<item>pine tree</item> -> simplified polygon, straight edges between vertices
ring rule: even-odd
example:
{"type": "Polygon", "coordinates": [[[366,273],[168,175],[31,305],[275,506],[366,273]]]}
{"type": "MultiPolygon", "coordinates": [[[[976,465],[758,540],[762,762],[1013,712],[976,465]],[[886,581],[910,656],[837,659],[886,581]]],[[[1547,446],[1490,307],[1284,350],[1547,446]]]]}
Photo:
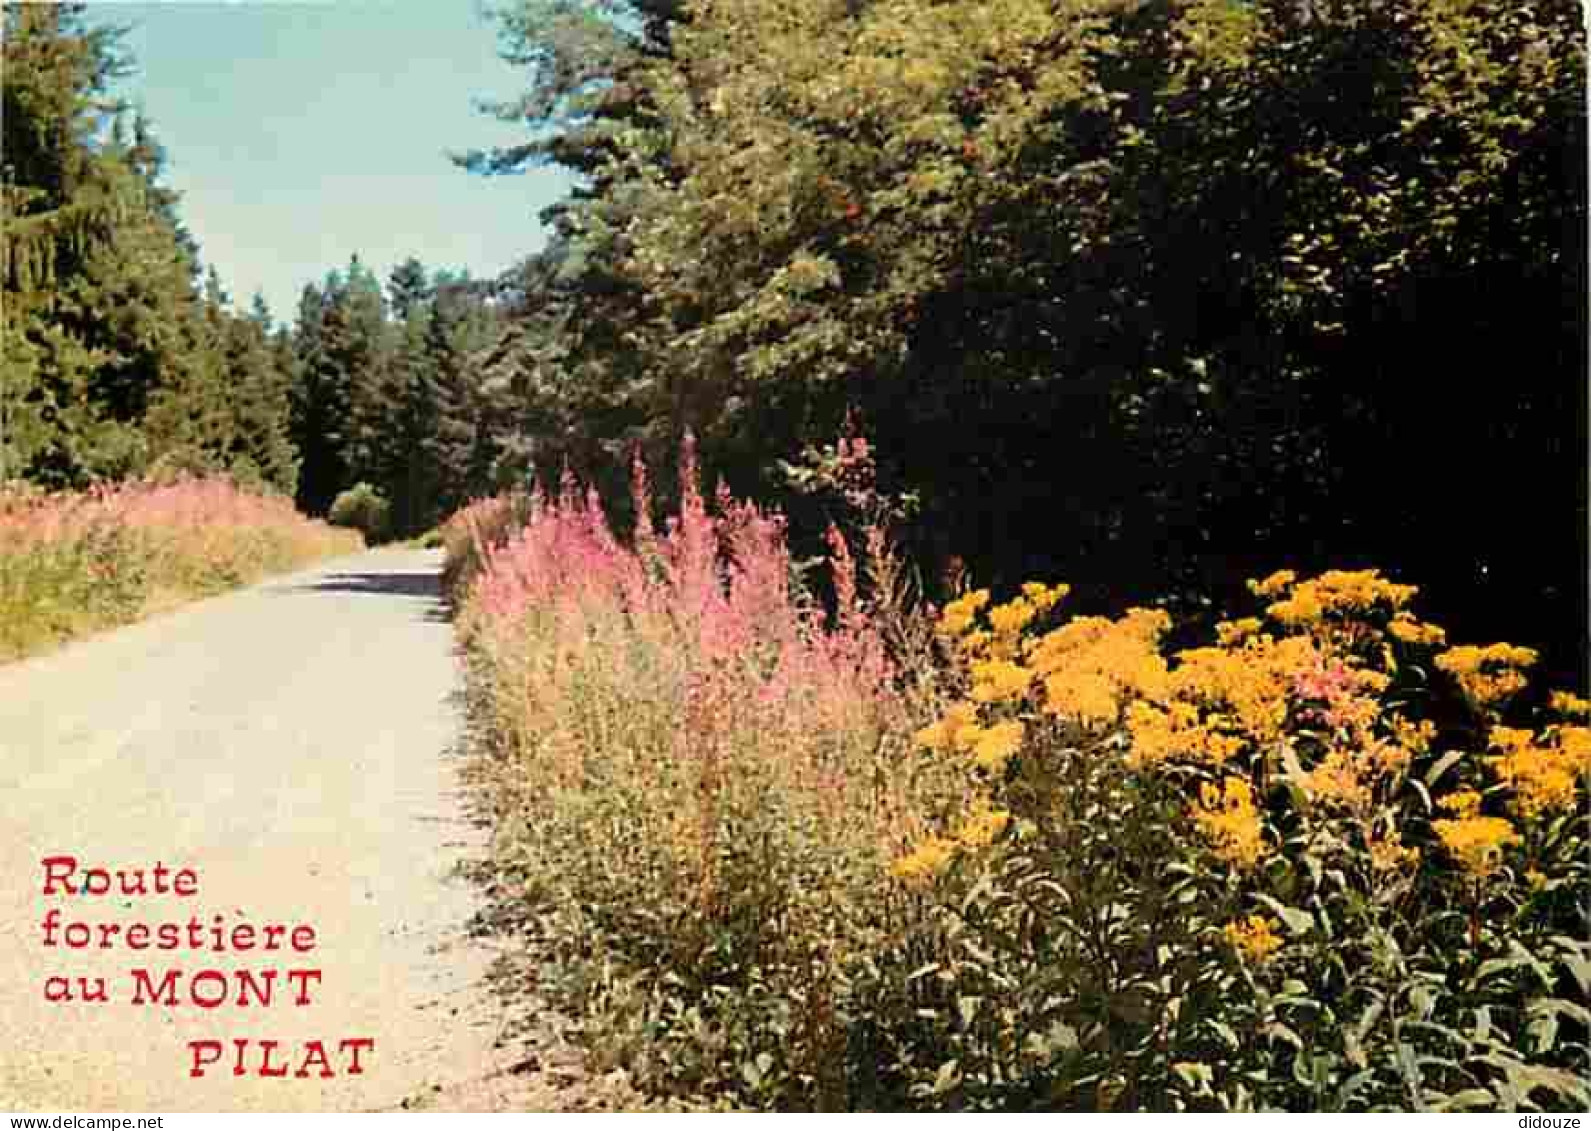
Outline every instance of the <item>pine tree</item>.
{"type": "Polygon", "coordinates": [[[226,358],[235,409],[235,433],[228,459],[228,466],[240,480],[289,495],[295,491],[298,460],[289,434],[289,370],[285,370],[271,340],[271,315],[262,294],[255,294],[248,316],[229,315],[226,327],[226,358]]]}
{"type": "Polygon", "coordinates": [[[105,98],[108,85],[128,67],[119,45],[121,29],[86,27],[83,4],[11,4],[4,9],[3,92],[3,176],[0,181],[0,269],[6,316],[0,329],[0,481],[20,474],[62,484],[81,476],[83,453],[126,444],[122,431],[85,408],[87,385],[106,355],[58,317],[59,289],[79,272],[84,258],[110,239],[117,225],[140,206],[136,182],[94,151],[95,133],[116,105],[105,98]]]}
{"type": "Polygon", "coordinates": [[[295,367],[291,401],[291,436],[301,458],[300,475],[295,496],[298,507],[308,513],[325,515],[337,493],[348,484],[348,470],[343,453],[342,433],[348,414],[348,391],[346,375],[333,361],[327,348],[327,323],[340,281],[334,272],[321,287],[309,283],[302,289],[293,343],[295,367]]]}

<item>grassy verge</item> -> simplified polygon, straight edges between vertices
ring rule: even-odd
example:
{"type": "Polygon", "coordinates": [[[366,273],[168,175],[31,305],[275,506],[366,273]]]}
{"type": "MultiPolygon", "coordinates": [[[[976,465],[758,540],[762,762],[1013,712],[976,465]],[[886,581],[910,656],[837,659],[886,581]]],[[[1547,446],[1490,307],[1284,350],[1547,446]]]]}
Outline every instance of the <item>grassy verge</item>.
{"type": "MultiPolygon", "coordinates": [[[[578,494],[477,503],[447,526],[448,568],[467,654],[477,773],[496,824],[496,921],[531,938],[537,992],[572,1017],[593,1072],[618,1070],[648,1095],[765,1109],[1074,1110],[1581,1110],[1591,1101],[1591,867],[1586,858],[1591,703],[1530,685],[1530,648],[1454,646],[1411,612],[1415,591],[1369,570],[1274,576],[1252,586],[1256,605],[1200,647],[1167,651],[1164,613],[1063,617],[1065,586],[1029,583],[1003,603],[972,590],[933,615],[908,612],[876,531],[858,567],[844,538],[831,536],[832,614],[797,589],[777,518],[726,498],[710,513],[687,475],[679,512],[660,533],[643,520],[632,545],[614,539],[595,501],[578,494]]],[[[639,473],[635,513],[652,513],[639,473]]]]}
{"type": "Polygon", "coordinates": [[[22,657],[87,634],[126,623],[195,598],[210,595],[329,556],[356,551],[364,545],[357,534],[336,530],[298,514],[286,500],[246,494],[226,480],[188,480],[170,484],[127,484],[80,494],[47,494],[16,487],[0,492],[0,662],[22,657]]]}

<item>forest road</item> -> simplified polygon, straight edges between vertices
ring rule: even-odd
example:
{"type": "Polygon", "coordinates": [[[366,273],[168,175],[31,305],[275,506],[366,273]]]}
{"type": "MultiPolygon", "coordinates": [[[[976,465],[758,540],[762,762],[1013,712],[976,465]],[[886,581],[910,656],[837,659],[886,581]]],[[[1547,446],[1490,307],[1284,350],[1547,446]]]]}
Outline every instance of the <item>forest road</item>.
{"type": "Polygon", "coordinates": [[[438,551],[380,550],[342,559],[203,602],[0,670],[0,1110],[129,1112],[388,1109],[467,1087],[478,1110],[509,1102],[490,1082],[503,1077],[500,1011],[483,981],[492,954],[465,934],[478,895],[455,869],[482,854],[485,833],[466,819],[458,777],[458,665],[438,588],[438,551]],[[97,895],[86,868],[143,869],[151,886],[159,863],[168,888],[196,887],[195,894],[97,895]],[[253,950],[212,950],[218,916],[231,946],[236,925],[251,924],[253,950]],[[48,1001],[49,992],[95,993],[102,977],[108,1001],[48,1001]],[[77,858],[70,882],[60,862],[48,896],[46,857],[77,858]],[[179,924],[181,946],[163,950],[160,923],[179,924]],[[190,949],[189,920],[204,927],[203,949],[190,949]],[[276,971],[269,1005],[259,999],[267,971],[276,971]]]}

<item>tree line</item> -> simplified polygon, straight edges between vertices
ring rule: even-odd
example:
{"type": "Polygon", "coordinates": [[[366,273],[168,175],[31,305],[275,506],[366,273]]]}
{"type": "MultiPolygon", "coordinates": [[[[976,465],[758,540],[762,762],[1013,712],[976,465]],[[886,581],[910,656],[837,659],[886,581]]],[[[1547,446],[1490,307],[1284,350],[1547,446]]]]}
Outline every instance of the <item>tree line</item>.
{"type": "Polygon", "coordinates": [[[231,311],[182,226],[150,128],[105,93],[124,64],[113,31],[89,28],[72,7],[11,4],[6,13],[3,474],[60,484],[202,462],[261,477],[317,513],[352,483],[369,482],[391,501],[401,530],[419,530],[467,496],[570,468],[623,506],[622,467],[636,445],[657,461],[693,431],[708,473],[788,511],[795,539],[815,548],[835,505],[820,494],[826,445],[850,418],[868,432],[883,491],[912,515],[899,534],[930,587],[957,563],[996,587],[1036,576],[1064,578],[1100,612],[1157,597],[1194,619],[1273,567],[1376,566],[1424,586],[1431,614],[1468,638],[1514,636],[1546,648],[1555,671],[1584,676],[1586,608],[1586,29],[1571,0],[503,0],[490,9],[502,54],[526,76],[488,109],[526,127],[525,143],[456,158],[486,176],[554,165],[575,173],[576,188],[543,216],[547,240],[500,280],[472,280],[408,262],[382,284],[358,261],[306,288],[292,328],[231,311]]]}
{"type": "Polygon", "coordinates": [[[116,26],[94,24],[83,5],[15,4],[5,8],[3,242],[4,322],[0,402],[0,481],[19,479],[58,489],[132,477],[224,472],[253,487],[291,496],[309,513],[325,514],[337,493],[367,482],[391,503],[396,534],[421,532],[465,500],[500,485],[516,434],[502,393],[483,382],[471,358],[488,347],[503,320],[495,285],[407,259],[381,284],[358,258],[305,287],[292,325],[277,323],[260,295],[240,314],[182,222],[178,195],[164,185],[165,154],[151,123],[113,94],[115,83],[134,66],[116,26]]]}
{"type": "Polygon", "coordinates": [[[547,471],[567,462],[596,479],[632,441],[666,452],[687,427],[701,438],[704,461],[741,493],[785,501],[798,532],[815,539],[827,517],[790,470],[855,412],[869,432],[887,489],[919,503],[905,543],[931,579],[958,557],[984,582],[1060,576],[1105,610],[1167,593],[1184,614],[1225,603],[1273,567],[1377,566],[1423,586],[1433,614],[1469,637],[1521,635],[1548,647],[1556,672],[1586,674],[1586,195],[1585,26],[1574,0],[717,0],[508,0],[494,7],[502,53],[527,75],[494,109],[528,127],[524,144],[463,156],[483,174],[559,165],[580,174],[579,188],[547,216],[555,236],[528,265],[518,344],[498,350],[547,471]]]}

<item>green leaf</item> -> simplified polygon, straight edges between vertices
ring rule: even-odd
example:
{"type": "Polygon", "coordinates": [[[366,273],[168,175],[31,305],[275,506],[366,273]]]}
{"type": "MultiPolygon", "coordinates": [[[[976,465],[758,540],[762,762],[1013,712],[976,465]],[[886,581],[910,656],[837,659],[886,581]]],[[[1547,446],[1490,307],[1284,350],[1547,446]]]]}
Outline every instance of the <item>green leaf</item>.
{"type": "Polygon", "coordinates": [[[1424,776],[1424,784],[1428,787],[1434,788],[1436,783],[1448,769],[1465,757],[1466,752],[1462,750],[1454,750],[1446,753],[1430,767],[1424,776]]]}
{"type": "Polygon", "coordinates": [[[983,999],[976,996],[961,996],[957,998],[958,1009],[964,1027],[970,1027],[975,1019],[983,999]]]}
{"type": "Polygon", "coordinates": [[[1432,1111],[1453,1111],[1494,1109],[1498,1099],[1490,1090],[1483,1088],[1470,1088],[1459,1091],[1432,1105],[1432,1111]]]}
{"type": "Polygon", "coordinates": [[[1273,897],[1265,894],[1257,894],[1255,898],[1276,913],[1292,935],[1307,935],[1313,927],[1313,919],[1308,913],[1300,909],[1282,903],[1273,897]]]}
{"type": "Polygon", "coordinates": [[[1558,998],[1543,998],[1532,999],[1527,1006],[1527,1012],[1532,1015],[1537,1014],[1559,1014],[1569,1018],[1580,1026],[1591,1028],[1591,1009],[1577,1003],[1558,998]]]}
{"type": "MultiPolygon", "coordinates": [[[[1358,1026],[1343,1031],[1343,1044],[1345,1056],[1353,1067],[1362,1069],[1368,1067],[1368,1060],[1363,1049],[1363,1037],[1368,1028],[1365,1024],[1365,1020],[1363,1016],[1358,1026]]],[[[1377,1002],[1365,1011],[1367,1016],[1374,1010],[1379,1011],[1381,1003],[1377,1002]]]]}
{"type": "Polygon", "coordinates": [[[1272,1022],[1264,1028],[1264,1034],[1271,1039],[1281,1041],[1290,1045],[1299,1050],[1304,1049],[1305,1045],[1301,1037],[1291,1028],[1280,1022],[1272,1022]]]}
{"type": "Polygon", "coordinates": [[[1172,1064],[1172,1070],[1175,1075],[1190,1087],[1196,1089],[1196,1094],[1205,1095],[1211,1092],[1215,1074],[1207,1063],[1183,1061],[1172,1064]]]}
{"type": "Polygon", "coordinates": [[[1562,944],[1567,943],[1569,952],[1560,955],[1558,961],[1574,980],[1583,997],[1591,997],[1591,958],[1584,953],[1585,944],[1560,936],[1552,936],[1552,941],[1562,944]]]}
{"type": "Polygon", "coordinates": [[[1230,1026],[1223,1022],[1215,1019],[1209,1019],[1206,1023],[1226,1044],[1230,1048],[1235,1050],[1240,1048],[1241,1044],[1236,1033],[1230,1026]]]}
{"type": "Polygon", "coordinates": [[[953,1059],[940,1066],[930,1091],[930,1095],[941,1095],[953,1090],[961,1083],[958,1059],[953,1059]]]}
{"type": "Polygon", "coordinates": [[[1363,1070],[1349,1077],[1338,1089],[1335,1095],[1335,1108],[1340,1111],[1345,1110],[1354,1105],[1354,1097],[1362,1087],[1374,1081],[1377,1075],[1376,1070],[1363,1070]]]}

